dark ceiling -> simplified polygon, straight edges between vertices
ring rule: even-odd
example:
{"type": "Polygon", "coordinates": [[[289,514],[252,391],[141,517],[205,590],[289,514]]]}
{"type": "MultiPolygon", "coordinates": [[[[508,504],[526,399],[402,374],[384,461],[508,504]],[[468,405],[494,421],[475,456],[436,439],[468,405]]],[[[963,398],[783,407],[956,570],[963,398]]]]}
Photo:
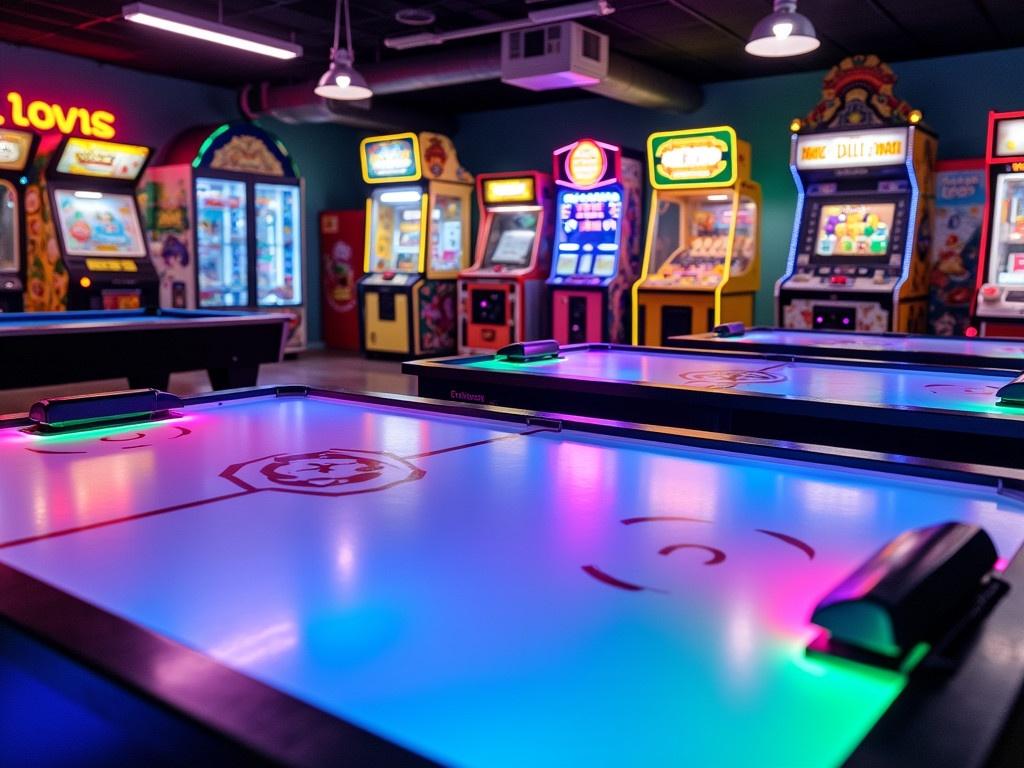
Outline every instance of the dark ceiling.
{"type": "MultiPolygon", "coordinates": [[[[1021,0],[801,0],[799,9],[815,23],[823,45],[816,52],[802,57],[777,61],[753,58],[742,50],[750,28],[771,9],[771,0],[609,0],[616,13],[582,22],[610,35],[612,48],[697,83],[803,70],[823,70],[850,53],[876,53],[888,62],[1024,45],[1024,25],[1020,21],[1021,0]]],[[[223,21],[227,24],[299,42],[306,52],[299,60],[282,62],[189,41],[122,21],[120,8],[128,0],[1,0],[0,40],[61,51],[115,64],[225,86],[264,80],[283,83],[315,79],[325,67],[331,42],[334,7],[333,0],[223,0],[223,21]]],[[[352,0],[351,12],[357,61],[391,60],[424,54],[424,50],[401,52],[384,48],[385,37],[430,30],[445,31],[523,17],[530,10],[567,4],[575,0],[441,0],[434,2],[383,0],[352,0]],[[395,20],[396,11],[412,7],[431,10],[437,17],[432,27],[406,27],[395,20]]],[[[445,101],[452,110],[476,109],[566,97],[561,93],[538,95],[512,87],[490,84],[444,89],[445,101]]],[[[211,19],[219,17],[217,0],[148,0],[151,4],[211,19]]]]}

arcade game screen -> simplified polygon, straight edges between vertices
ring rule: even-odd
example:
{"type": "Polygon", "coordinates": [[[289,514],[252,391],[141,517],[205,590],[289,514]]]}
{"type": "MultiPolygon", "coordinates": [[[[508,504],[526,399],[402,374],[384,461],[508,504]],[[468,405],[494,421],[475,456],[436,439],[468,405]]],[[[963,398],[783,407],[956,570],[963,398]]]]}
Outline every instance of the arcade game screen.
{"type": "Polygon", "coordinates": [[[7,182],[0,180],[0,270],[10,271],[16,269],[18,265],[17,257],[19,236],[17,200],[14,187],[7,182]]]}
{"type": "Polygon", "coordinates": [[[487,266],[501,265],[516,268],[529,266],[539,222],[539,214],[535,211],[500,211],[493,214],[485,251],[484,262],[487,266]]]}
{"type": "Polygon", "coordinates": [[[895,203],[874,204],[826,204],[821,207],[816,240],[815,255],[821,257],[844,256],[885,259],[888,255],[890,236],[895,213],[895,203]]]}
{"type": "Polygon", "coordinates": [[[600,277],[612,277],[615,273],[620,245],[623,198],[622,187],[616,185],[597,191],[562,191],[558,196],[557,249],[556,275],[591,274],[600,277]]]}
{"type": "MultiPolygon", "coordinates": [[[[671,198],[660,197],[648,282],[658,283],[715,286],[720,281],[728,251],[730,227],[733,210],[731,193],[700,193],[671,198]]],[[[733,257],[730,270],[732,274],[742,274],[752,264],[755,241],[756,203],[744,197],[738,209],[733,248],[733,257]]]]}
{"type": "Polygon", "coordinates": [[[455,271],[462,265],[463,247],[463,200],[457,197],[438,193],[433,195],[431,214],[432,227],[431,234],[431,269],[439,271],[455,271]]]}
{"type": "Polygon", "coordinates": [[[422,227],[422,206],[423,190],[417,187],[394,189],[378,189],[373,192],[372,203],[372,224],[371,239],[374,257],[370,266],[371,271],[382,272],[414,272],[418,270],[422,227]]]}
{"type": "Polygon", "coordinates": [[[1024,173],[1004,174],[997,179],[992,238],[990,257],[990,281],[1005,285],[1024,285],[1024,173]]]}
{"type": "Polygon", "coordinates": [[[58,219],[66,252],[72,256],[111,256],[143,258],[147,255],[136,211],[134,197],[130,194],[103,193],[93,191],[57,189],[55,193],[58,219]]]}

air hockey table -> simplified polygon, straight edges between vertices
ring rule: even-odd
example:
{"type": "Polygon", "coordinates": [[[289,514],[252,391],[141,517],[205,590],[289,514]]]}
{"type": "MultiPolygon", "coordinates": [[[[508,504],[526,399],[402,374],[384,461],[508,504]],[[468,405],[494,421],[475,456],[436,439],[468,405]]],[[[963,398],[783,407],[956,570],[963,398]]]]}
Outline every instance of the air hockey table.
{"type": "Polygon", "coordinates": [[[1002,466],[1020,466],[1024,448],[1024,378],[999,370],[709,350],[681,350],[602,344],[559,345],[552,341],[528,342],[525,356],[518,344],[496,354],[407,361],[401,370],[418,378],[418,395],[437,399],[569,413],[770,438],[1002,466]]]}
{"type": "Polygon", "coordinates": [[[116,764],[257,761],[302,765],[441,764],[492,766],[639,765],[949,767],[1016,765],[1024,659],[1024,472],[988,470],[614,422],[399,398],[277,387],[181,399],[152,391],[48,401],[0,425],[0,478],[5,489],[0,544],[0,730],[6,752],[28,764],[116,764]],[[879,599],[905,618],[914,616],[882,594],[895,578],[900,602],[935,585],[927,615],[977,589],[999,593],[926,633],[907,631],[901,664],[881,665],[813,651],[820,606],[879,599]],[[906,546],[907,531],[961,530],[989,543],[971,578],[912,579],[926,561],[963,562],[958,554],[906,546]]]}
{"type": "Polygon", "coordinates": [[[170,373],[206,369],[214,390],[257,385],[259,364],[281,361],[287,336],[288,315],[222,310],[145,309],[133,310],[94,310],[42,313],[0,313],[0,388],[7,389],[126,377],[130,387],[167,389],[170,373]]]}
{"type": "Polygon", "coordinates": [[[681,349],[753,352],[772,354],[867,359],[891,362],[928,364],[955,367],[990,368],[1018,373],[1024,369],[1024,339],[947,337],[897,333],[840,332],[764,327],[745,328],[741,322],[721,325],[710,333],[669,337],[668,346],[681,349]]]}

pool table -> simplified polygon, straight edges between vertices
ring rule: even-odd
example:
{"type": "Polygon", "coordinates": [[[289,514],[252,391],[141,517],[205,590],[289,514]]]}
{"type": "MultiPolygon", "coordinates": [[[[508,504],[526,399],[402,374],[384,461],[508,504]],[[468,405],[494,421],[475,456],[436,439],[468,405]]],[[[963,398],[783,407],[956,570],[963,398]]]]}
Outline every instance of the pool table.
{"type": "Polygon", "coordinates": [[[0,478],[5,510],[0,519],[0,703],[5,749],[28,763],[376,765],[450,764],[472,766],[662,765],[975,768],[1015,764],[1024,676],[1024,500],[1024,472],[906,462],[879,455],[484,407],[278,386],[184,399],[152,392],[42,402],[25,418],[0,421],[0,478]],[[987,583],[1008,587],[982,611],[968,612],[896,670],[809,651],[823,597],[909,532],[951,523],[986,534],[992,548],[987,583]]]}
{"type": "Polygon", "coordinates": [[[0,313],[0,388],[7,389],[124,377],[132,388],[167,389],[170,373],[206,369],[213,389],[255,386],[260,364],[281,361],[287,333],[288,316],[282,314],[211,310],[142,309],[134,310],[96,310],[43,313],[0,313]]]}
{"type": "Polygon", "coordinates": [[[891,362],[915,363],[976,368],[990,368],[1018,373],[1024,369],[1024,343],[1021,339],[946,337],[898,333],[839,332],[761,327],[744,328],[742,323],[724,324],[711,333],[670,337],[668,346],[681,349],[753,352],[877,360],[891,362]]]}
{"type": "MultiPolygon", "coordinates": [[[[733,351],[668,349],[599,344],[561,346],[548,355],[517,362],[503,353],[405,362],[402,371],[417,377],[419,396],[624,420],[966,462],[1019,466],[1024,450],[1024,385],[1008,371],[733,351]],[[1015,405],[1001,399],[1000,394],[1014,393],[1015,405]]],[[[532,345],[555,345],[550,340],[532,345]]]]}

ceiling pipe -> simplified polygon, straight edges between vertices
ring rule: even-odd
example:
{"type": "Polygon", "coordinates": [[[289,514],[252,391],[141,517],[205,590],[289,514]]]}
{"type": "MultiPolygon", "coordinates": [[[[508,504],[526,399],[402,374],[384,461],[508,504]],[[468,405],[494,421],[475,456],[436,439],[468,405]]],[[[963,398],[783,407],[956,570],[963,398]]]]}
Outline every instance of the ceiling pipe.
{"type": "Polygon", "coordinates": [[[451,134],[457,128],[454,119],[430,113],[369,101],[342,102],[320,99],[313,96],[308,84],[279,86],[261,83],[243,86],[239,99],[241,111],[249,119],[271,117],[289,124],[335,123],[358,129],[379,132],[397,132],[409,130],[409,125],[419,129],[451,134]]]}
{"type": "MultiPolygon", "coordinates": [[[[424,114],[389,106],[377,100],[329,105],[313,96],[309,85],[275,86],[264,83],[257,86],[247,86],[242,97],[243,111],[250,117],[270,115],[287,122],[335,122],[376,130],[408,130],[409,126],[429,130],[440,121],[436,113],[424,114]]],[[[500,80],[501,74],[500,45],[482,45],[471,48],[435,50],[430,54],[377,63],[363,68],[363,74],[376,96],[398,95],[437,88],[500,80]]],[[[610,52],[607,76],[601,83],[582,89],[607,98],[636,106],[675,113],[693,112],[701,105],[704,96],[699,86],[621,54],[610,52]]]]}

